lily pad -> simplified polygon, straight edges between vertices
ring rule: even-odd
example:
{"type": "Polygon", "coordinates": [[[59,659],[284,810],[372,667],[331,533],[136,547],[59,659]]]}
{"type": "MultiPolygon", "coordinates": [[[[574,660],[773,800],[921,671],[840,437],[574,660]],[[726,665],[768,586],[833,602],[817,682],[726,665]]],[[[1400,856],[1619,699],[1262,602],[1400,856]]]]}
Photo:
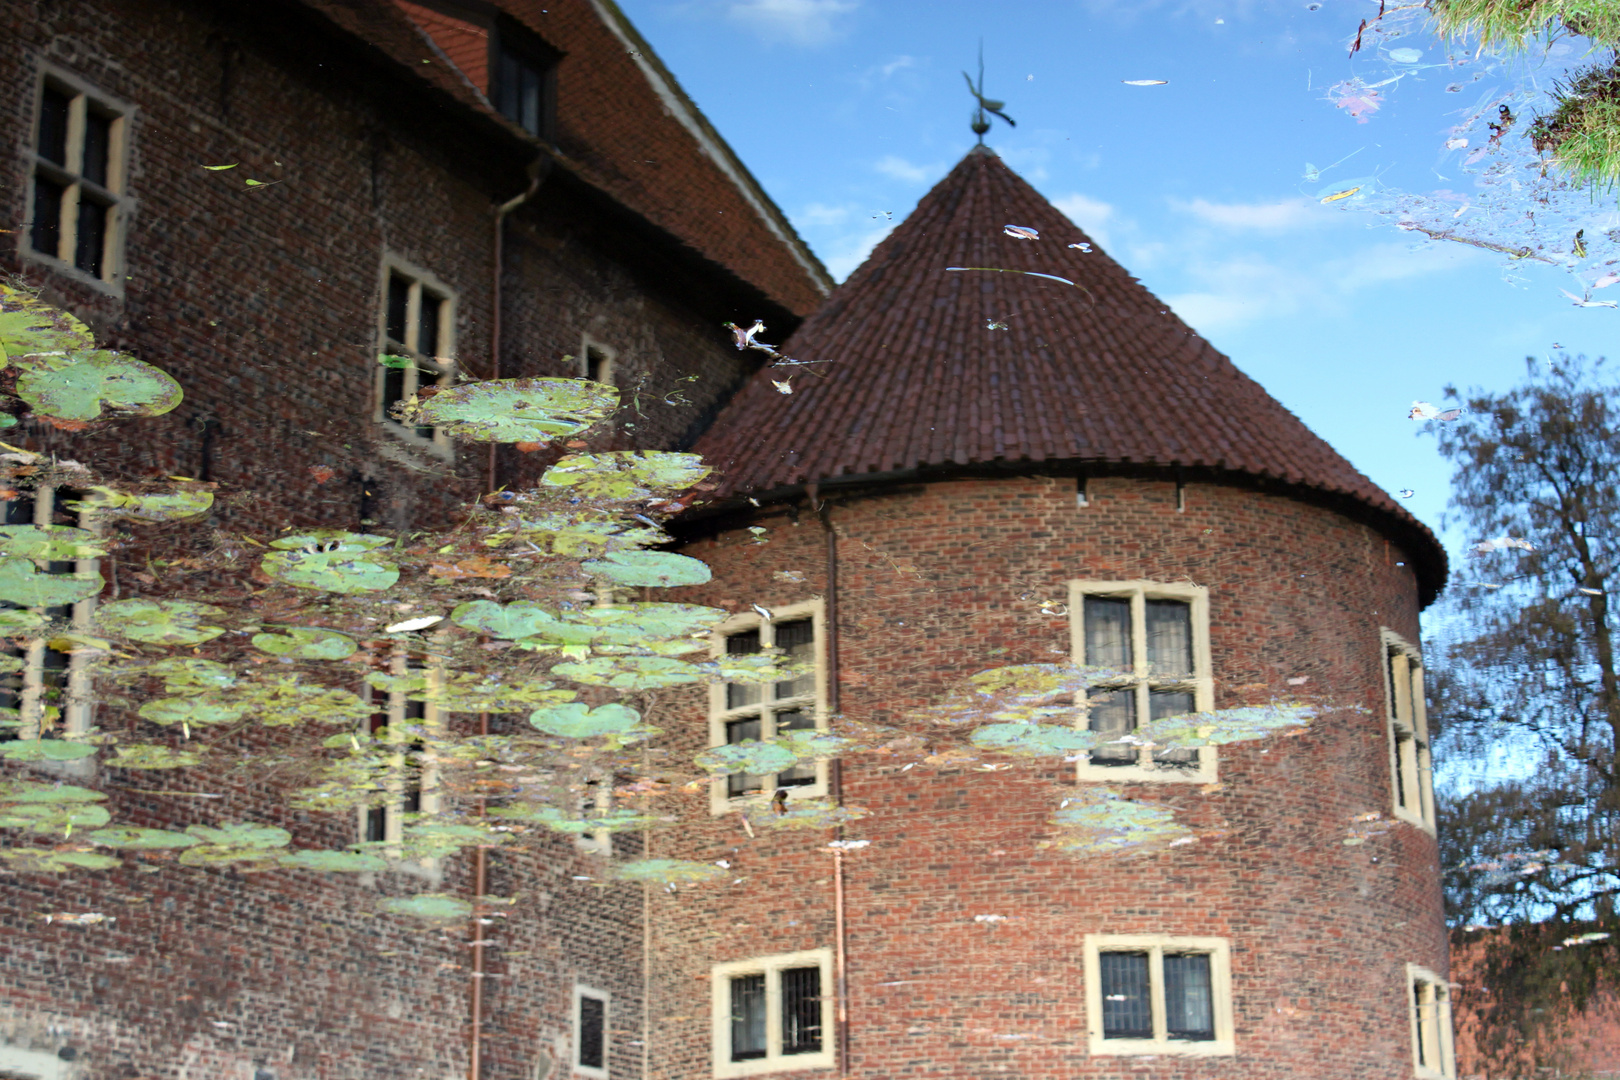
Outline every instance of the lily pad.
{"type": "Polygon", "coordinates": [[[371,853],[307,849],[284,854],[278,858],[277,863],[284,868],[328,872],[356,873],[387,871],[389,864],[385,858],[371,853]]]}
{"type": "Polygon", "coordinates": [[[439,428],[452,438],[469,441],[502,442],[544,442],[577,434],[612,413],[618,406],[618,390],[594,381],[547,378],[478,381],[446,388],[424,401],[407,401],[401,411],[401,420],[408,425],[429,425],[439,428]]]}
{"type": "Polygon", "coordinates": [[[67,803],[63,804],[24,803],[0,807],[0,828],[20,828],[39,833],[60,833],[68,836],[75,827],[97,828],[110,822],[110,814],[106,808],[96,803],[67,803]]]}
{"type": "Polygon", "coordinates": [[[641,721],[641,714],[632,708],[616,703],[610,703],[591,708],[580,701],[533,711],[529,718],[530,724],[541,731],[568,738],[582,739],[605,735],[621,735],[635,730],[641,721]]]}
{"type": "Polygon", "coordinates": [[[25,781],[0,781],[0,802],[37,803],[75,803],[104,801],[107,797],[104,793],[72,785],[25,781]]]}
{"type": "Polygon", "coordinates": [[[658,818],[625,809],[614,809],[582,816],[571,815],[554,806],[520,806],[498,807],[490,811],[491,816],[540,824],[554,831],[576,835],[599,831],[615,832],[637,830],[659,822],[658,818]]]}
{"type": "Polygon", "coordinates": [[[29,292],[11,285],[0,284],[0,370],[7,366],[6,360],[30,355],[75,352],[94,348],[94,337],[90,330],[77,318],[40,300],[29,292]]]}
{"type": "Polygon", "coordinates": [[[0,557],[62,561],[94,558],[105,554],[105,549],[97,546],[97,537],[88,530],[64,526],[0,525],[0,557]]]}
{"type": "Polygon", "coordinates": [[[213,493],[205,489],[192,489],[169,493],[141,494],[124,493],[105,486],[91,486],[83,499],[66,503],[67,508],[81,513],[92,512],[102,517],[119,516],[149,522],[185,520],[207,512],[213,504],[213,493]]]}
{"type": "Polygon", "coordinates": [[[146,668],[147,673],[162,676],[165,680],[165,688],[168,693],[179,695],[194,695],[234,686],[237,680],[229,668],[218,662],[197,658],[178,658],[160,661],[146,668]]]}
{"type": "Polygon", "coordinates": [[[606,686],[621,690],[641,690],[700,681],[705,675],[704,669],[674,658],[658,656],[629,655],[625,656],[597,656],[583,661],[558,664],[551,669],[551,673],[583,684],[606,686]]]}
{"type": "Polygon", "coordinates": [[[122,849],[151,850],[193,847],[201,842],[198,838],[179,832],[147,828],[121,827],[93,831],[84,835],[83,839],[102,846],[122,849]]]}
{"type": "Polygon", "coordinates": [[[578,632],[571,639],[564,636],[567,632],[563,620],[539,605],[529,601],[516,601],[505,605],[486,600],[478,600],[459,605],[451,613],[451,622],[468,629],[479,630],[504,639],[540,638],[575,643],[589,643],[592,635],[587,631],[578,632]]]}
{"type": "Polygon", "coordinates": [[[712,774],[770,774],[791,768],[798,763],[798,756],[788,749],[769,742],[750,741],[714,747],[699,754],[694,759],[696,764],[712,774]]]}
{"type": "Polygon", "coordinates": [[[203,624],[200,620],[224,616],[224,611],[216,606],[186,601],[137,599],[111,601],[98,607],[96,614],[97,622],[110,632],[135,641],[153,644],[176,645],[193,645],[208,641],[224,633],[221,627],[203,624]]]}
{"type": "Polygon", "coordinates": [[[263,632],[255,634],[251,639],[253,646],[269,654],[300,659],[341,660],[353,654],[358,646],[354,639],[344,634],[322,628],[304,627],[280,628],[277,632],[263,632]]]}
{"type": "Polygon", "coordinates": [[[1163,746],[1190,747],[1217,746],[1263,738],[1275,734],[1305,730],[1317,712],[1308,706],[1273,705],[1257,707],[1243,707],[1204,713],[1190,713],[1154,721],[1138,730],[1139,738],[1163,746]]]}
{"type": "Polygon", "coordinates": [[[692,884],[716,880],[727,876],[730,871],[709,863],[671,859],[646,859],[624,863],[612,869],[612,876],[624,881],[641,881],[659,884],[692,884]]]}
{"type": "Polygon", "coordinates": [[[277,857],[276,852],[290,844],[292,835],[282,828],[241,823],[229,823],[216,827],[193,825],[186,829],[186,833],[200,841],[200,845],[189,849],[182,854],[180,861],[185,865],[214,865],[233,862],[266,862],[277,857]]]}
{"type": "Polygon", "coordinates": [[[287,726],[307,722],[354,725],[369,718],[375,708],[350,691],[311,683],[302,683],[292,676],[266,677],[239,687],[235,694],[235,703],[256,716],[264,726],[287,726]]]}
{"type": "Polygon", "coordinates": [[[986,725],[975,730],[970,737],[970,743],[979,748],[1016,756],[1035,757],[1066,757],[1090,750],[1097,746],[1101,738],[1098,733],[1066,726],[1034,723],[1000,723],[986,725]]]}
{"type": "Polygon", "coordinates": [[[161,725],[182,724],[195,727],[229,723],[240,719],[246,710],[243,706],[214,694],[196,696],[163,698],[143,703],[138,712],[142,718],[161,725]]]}
{"type": "Polygon", "coordinates": [[[584,498],[592,501],[611,500],[647,500],[655,495],[684,491],[708,476],[712,470],[703,464],[701,457],[693,454],[653,451],[619,451],[599,454],[579,454],[566,456],[550,467],[541,478],[541,485],[571,488],[584,498]]]}
{"type": "Polygon", "coordinates": [[[16,385],[16,393],[38,413],[51,418],[81,422],[97,420],[106,411],[109,415],[147,417],[164,414],[178,406],[183,396],[180,385],[160,368],[109,350],[89,350],[54,356],[22,373],[16,385]]]}
{"type": "Polygon", "coordinates": [[[471,904],[459,897],[447,894],[420,894],[410,897],[396,897],[383,899],[378,905],[382,910],[392,914],[401,915],[433,922],[458,922],[470,918],[474,910],[471,904]]]}
{"type": "Polygon", "coordinates": [[[839,805],[827,799],[790,799],[779,810],[775,804],[757,801],[745,808],[744,812],[755,829],[817,830],[845,825],[869,816],[870,811],[862,807],[839,805]]]}
{"type": "Polygon", "coordinates": [[[495,846],[512,842],[513,836],[507,832],[496,832],[486,825],[466,824],[430,820],[406,826],[400,849],[403,856],[414,859],[437,858],[453,855],[464,847],[495,846]]]}
{"type": "Polygon", "coordinates": [[[447,712],[516,712],[568,701],[575,697],[574,691],[558,689],[550,682],[514,679],[499,673],[482,673],[460,671],[445,673],[433,679],[421,673],[400,676],[381,672],[370,672],[365,679],[368,684],[385,692],[405,694],[407,701],[430,703],[447,712]]]}
{"type": "Polygon", "coordinates": [[[203,748],[196,747],[183,751],[175,751],[168,747],[154,744],[131,744],[118,747],[117,755],[104,763],[109,768],[145,770],[161,770],[191,767],[199,763],[204,752],[203,748]]]}
{"type": "Polygon", "coordinates": [[[599,559],[587,560],[580,565],[587,574],[606,578],[619,584],[633,586],[669,587],[704,584],[712,578],[709,567],[698,559],[669,552],[622,551],[608,553],[599,559]]]}
{"type": "Polygon", "coordinates": [[[53,574],[41,572],[30,558],[0,558],[0,600],[28,607],[44,608],[65,605],[88,599],[103,590],[104,582],[99,573],[81,574],[53,574]]]}
{"type": "Polygon", "coordinates": [[[17,740],[0,743],[0,755],[12,761],[61,761],[82,759],[95,755],[98,747],[83,742],[54,739],[32,739],[28,740],[17,740]]]}
{"type": "Polygon", "coordinates": [[[62,851],[33,848],[0,849],[0,859],[6,864],[5,868],[15,873],[60,873],[75,869],[99,870],[116,868],[122,865],[121,858],[88,851],[62,851]]]}
{"type": "Polygon", "coordinates": [[[25,608],[0,609],[0,634],[12,634],[29,631],[42,626],[47,620],[40,612],[25,608]]]}
{"type": "Polygon", "coordinates": [[[1090,856],[1140,853],[1162,849],[1177,841],[1184,842],[1193,838],[1193,831],[1177,822],[1170,808],[1131,801],[1108,789],[1091,789],[1065,800],[1069,805],[1062,807],[1053,815],[1052,822],[1060,831],[1054,846],[1070,853],[1090,856]]]}
{"type": "MultiPolygon", "coordinates": [[[[261,567],[270,577],[298,587],[350,594],[386,590],[398,580],[400,570],[371,553],[371,548],[349,541],[328,539],[315,541],[289,550],[275,550],[262,558],[261,567]]],[[[270,546],[278,548],[288,547],[290,540],[278,540],[270,546]]],[[[369,538],[388,543],[384,538],[369,538]]]]}

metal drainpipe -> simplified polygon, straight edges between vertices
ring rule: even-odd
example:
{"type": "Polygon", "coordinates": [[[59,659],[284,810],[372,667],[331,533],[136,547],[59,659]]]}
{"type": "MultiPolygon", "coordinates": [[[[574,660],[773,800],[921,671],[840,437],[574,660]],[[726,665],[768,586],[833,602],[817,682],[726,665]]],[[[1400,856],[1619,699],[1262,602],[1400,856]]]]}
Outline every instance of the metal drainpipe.
{"type": "MultiPolygon", "coordinates": [[[[828,712],[836,716],[840,709],[838,646],[838,579],[837,536],[830,517],[830,506],[824,501],[818,501],[818,485],[809,484],[807,491],[812,508],[816,511],[824,529],[826,542],[826,570],[825,617],[828,700],[828,712]]],[[[844,858],[842,848],[834,850],[835,950],[835,966],[840,1076],[849,1076],[849,1026],[844,858]]],[[[842,759],[834,758],[829,767],[831,796],[835,806],[842,806],[842,759]]],[[[835,841],[845,838],[842,824],[834,827],[835,841]]]]}
{"type": "MultiPolygon", "coordinates": [[[[483,1013],[484,954],[486,946],[481,902],[486,890],[487,874],[487,851],[482,845],[476,849],[474,863],[472,938],[470,945],[473,953],[469,992],[470,1018],[468,1080],[482,1080],[481,1032],[483,1013]]],[[[494,263],[491,295],[490,380],[499,378],[500,368],[503,256],[504,221],[506,216],[535,195],[543,178],[548,157],[542,153],[529,167],[530,184],[524,192],[497,207],[494,216],[494,263]]],[[[492,492],[496,487],[497,443],[491,443],[487,463],[487,487],[492,492]]],[[[480,713],[480,735],[489,734],[489,713],[480,713]]],[[[476,805],[479,819],[486,817],[487,803],[481,794],[476,805]]]]}

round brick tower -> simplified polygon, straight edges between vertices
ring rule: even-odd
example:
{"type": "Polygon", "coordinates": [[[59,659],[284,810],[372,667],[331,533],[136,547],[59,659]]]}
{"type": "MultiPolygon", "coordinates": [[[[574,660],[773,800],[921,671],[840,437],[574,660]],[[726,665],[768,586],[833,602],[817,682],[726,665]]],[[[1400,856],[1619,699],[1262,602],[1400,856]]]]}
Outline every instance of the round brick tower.
{"type": "Polygon", "coordinates": [[[812,366],[762,370],[732,401],[696,448],[723,474],[714,508],[688,523],[685,550],[713,567],[714,581],[683,596],[735,611],[715,647],[733,654],[774,646],[813,664],[815,673],[768,687],[722,686],[665,728],[677,753],[844,723],[899,727],[980,670],[1016,664],[1093,663],[1123,672],[1085,699],[1073,723],[1118,738],[1163,715],[1288,701],[1319,711],[1305,734],[1189,750],[1113,741],[1067,758],[1004,758],[943,737],[715,782],[687,808],[698,826],[652,837],[653,854],[725,863],[725,882],[649,897],[649,1059],[656,1077],[1106,1077],[1384,1080],[1452,1076],[1446,956],[1421,686],[1418,613],[1444,583],[1446,558],[1433,536],[1179,319],[983,147],[970,153],[782,349],[812,366]],[[1178,839],[1117,855],[1066,849],[1055,814],[1101,790],[1175,815],[1178,839]],[[773,800],[788,809],[833,805],[857,816],[839,829],[770,827],[773,800]]]}

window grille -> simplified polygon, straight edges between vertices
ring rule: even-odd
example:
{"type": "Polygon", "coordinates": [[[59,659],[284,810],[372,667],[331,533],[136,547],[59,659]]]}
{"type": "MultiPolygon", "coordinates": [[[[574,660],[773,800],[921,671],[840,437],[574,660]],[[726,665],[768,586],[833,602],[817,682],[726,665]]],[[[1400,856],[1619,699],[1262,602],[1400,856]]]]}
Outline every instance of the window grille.
{"type": "Polygon", "coordinates": [[[1157,1054],[1219,1056],[1235,1054],[1233,1030],[1229,944],[1225,939],[1140,935],[1086,935],[1087,1006],[1090,1017],[1089,1048],[1093,1055],[1150,1055],[1157,1054]]]}
{"type": "Polygon", "coordinates": [[[384,273],[380,352],[393,360],[377,364],[376,419],[407,441],[449,453],[449,439],[431,425],[408,425],[393,415],[396,406],[434,387],[450,385],[453,373],[454,294],[428,275],[389,260],[384,273]]]}
{"type": "Polygon", "coordinates": [[[606,1004],[602,999],[581,993],[579,1000],[577,1065],[587,1068],[603,1068],[605,1064],[605,1020],[606,1004]]]}
{"type": "Polygon", "coordinates": [[[713,971],[714,1075],[721,1078],[750,1076],[773,1071],[828,1068],[834,1066],[829,1007],[823,990],[830,982],[832,955],[829,948],[716,965],[713,971]]]}

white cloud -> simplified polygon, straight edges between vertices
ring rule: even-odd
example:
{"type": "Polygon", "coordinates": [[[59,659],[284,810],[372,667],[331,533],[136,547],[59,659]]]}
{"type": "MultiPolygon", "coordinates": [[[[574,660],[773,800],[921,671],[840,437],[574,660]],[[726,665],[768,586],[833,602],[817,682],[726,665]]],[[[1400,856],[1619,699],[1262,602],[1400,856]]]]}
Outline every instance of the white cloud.
{"type": "Polygon", "coordinates": [[[885,221],[881,226],[863,232],[846,234],[838,239],[823,258],[824,264],[834,279],[841,282],[865,261],[877,244],[892,232],[897,222],[885,221]]]}
{"type": "Polygon", "coordinates": [[[874,165],[876,172],[892,178],[910,183],[923,183],[943,176],[944,172],[943,167],[936,165],[914,165],[897,155],[887,155],[874,165]]]}
{"type": "Polygon", "coordinates": [[[1110,221],[1117,221],[1115,208],[1111,205],[1078,192],[1052,200],[1052,204],[1100,246],[1106,248],[1111,244],[1110,221]]]}
{"type": "Polygon", "coordinates": [[[1304,198],[1292,198],[1264,203],[1236,204],[1217,204],[1198,197],[1190,202],[1177,199],[1170,200],[1173,208],[1193,215],[1209,223],[1230,228],[1259,229],[1284,229],[1318,220],[1314,217],[1312,203],[1304,198]]]}
{"type": "Polygon", "coordinates": [[[879,69],[885,79],[890,77],[897,71],[902,69],[916,67],[917,63],[915,59],[908,55],[901,55],[894,60],[884,65],[879,69]]]}
{"type": "Polygon", "coordinates": [[[736,0],[728,7],[728,17],[749,27],[767,41],[782,41],[801,46],[821,45],[839,36],[842,30],[834,24],[838,17],[854,11],[858,6],[857,0],[736,0]]]}
{"type": "Polygon", "coordinates": [[[820,203],[811,203],[794,216],[794,222],[797,228],[835,226],[844,223],[853,211],[851,206],[832,206],[820,203]]]}

